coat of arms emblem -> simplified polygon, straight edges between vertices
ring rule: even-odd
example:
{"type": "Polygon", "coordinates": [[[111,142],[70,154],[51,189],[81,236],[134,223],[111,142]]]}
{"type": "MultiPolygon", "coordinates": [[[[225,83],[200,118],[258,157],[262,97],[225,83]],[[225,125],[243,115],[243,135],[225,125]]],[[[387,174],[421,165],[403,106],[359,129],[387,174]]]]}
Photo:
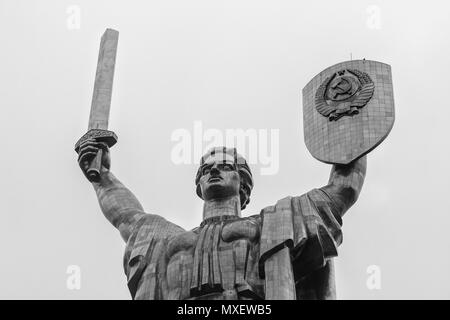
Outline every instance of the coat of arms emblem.
{"type": "Polygon", "coordinates": [[[363,108],[372,97],[374,90],[374,83],[368,74],[355,69],[344,69],[338,71],[326,78],[324,82],[320,85],[316,92],[315,101],[316,110],[324,116],[329,118],[330,121],[334,121],[346,115],[350,116],[359,113],[359,109],[363,108]]]}

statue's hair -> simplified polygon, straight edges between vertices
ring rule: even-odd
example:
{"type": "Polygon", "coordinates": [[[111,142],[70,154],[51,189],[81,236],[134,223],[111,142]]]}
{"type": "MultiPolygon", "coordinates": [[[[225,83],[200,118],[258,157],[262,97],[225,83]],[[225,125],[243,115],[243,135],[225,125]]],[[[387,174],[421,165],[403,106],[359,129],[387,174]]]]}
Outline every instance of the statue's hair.
{"type": "Polygon", "coordinates": [[[195,180],[196,188],[196,192],[199,197],[203,199],[199,182],[202,175],[202,167],[207,159],[211,156],[218,154],[229,155],[233,156],[236,165],[239,173],[241,182],[240,185],[240,196],[241,210],[245,209],[245,208],[250,201],[250,196],[253,186],[253,180],[251,171],[246,161],[242,156],[237,153],[236,148],[217,147],[211,149],[204,155],[202,157],[200,162],[200,166],[197,172],[195,180]]]}

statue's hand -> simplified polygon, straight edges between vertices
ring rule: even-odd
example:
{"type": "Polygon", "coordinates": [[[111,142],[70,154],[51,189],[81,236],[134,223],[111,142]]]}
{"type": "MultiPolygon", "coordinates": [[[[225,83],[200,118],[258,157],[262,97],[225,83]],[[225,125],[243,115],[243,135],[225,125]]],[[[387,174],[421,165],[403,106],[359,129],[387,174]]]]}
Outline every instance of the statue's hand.
{"type": "Polygon", "coordinates": [[[103,142],[99,142],[92,138],[84,141],[80,145],[78,160],[79,165],[85,176],[87,177],[87,172],[90,163],[97,154],[98,150],[101,149],[103,150],[102,155],[102,159],[101,164],[102,162],[101,171],[104,172],[109,171],[111,163],[109,148],[107,144],[103,142]]]}

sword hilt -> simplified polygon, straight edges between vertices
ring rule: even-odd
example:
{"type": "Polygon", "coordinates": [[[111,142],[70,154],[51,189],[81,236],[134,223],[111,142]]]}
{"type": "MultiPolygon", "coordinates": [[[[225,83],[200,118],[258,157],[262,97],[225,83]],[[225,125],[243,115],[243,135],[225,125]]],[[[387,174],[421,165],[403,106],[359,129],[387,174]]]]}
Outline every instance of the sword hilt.
{"type": "Polygon", "coordinates": [[[101,164],[103,154],[103,150],[99,149],[96,155],[92,161],[91,162],[87,170],[87,177],[90,182],[100,182],[101,164]]]}
{"type": "MultiPolygon", "coordinates": [[[[109,146],[107,147],[112,147],[117,141],[117,136],[114,132],[102,129],[91,129],[79,139],[75,145],[75,151],[79,154],[80,145],[85,141],[89,139],[94,139],[99,142],[104,142],[109,146]]],[[[87,177],[90,182],[99,182],[100,180],[101,166],[102,162],[103,150],[99,149],[95,157],[91,161],[87,170],[87,177]]]]}

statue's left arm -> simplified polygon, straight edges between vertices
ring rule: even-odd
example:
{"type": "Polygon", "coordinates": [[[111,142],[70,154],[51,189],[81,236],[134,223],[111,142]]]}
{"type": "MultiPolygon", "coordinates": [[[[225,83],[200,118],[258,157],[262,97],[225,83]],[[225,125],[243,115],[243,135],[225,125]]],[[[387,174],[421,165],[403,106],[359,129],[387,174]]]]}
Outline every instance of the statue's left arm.
{"type": "Polygon", "coordinates": [[[367,163],[367,157],[364,156],[346,165],[333,165],[328,184],[320,189],[327,194],[330,199],[330,205],[334,214],[338,214],[341,219],[347,210],[357,201],[363,185],[366,173],[367,163]]]}

